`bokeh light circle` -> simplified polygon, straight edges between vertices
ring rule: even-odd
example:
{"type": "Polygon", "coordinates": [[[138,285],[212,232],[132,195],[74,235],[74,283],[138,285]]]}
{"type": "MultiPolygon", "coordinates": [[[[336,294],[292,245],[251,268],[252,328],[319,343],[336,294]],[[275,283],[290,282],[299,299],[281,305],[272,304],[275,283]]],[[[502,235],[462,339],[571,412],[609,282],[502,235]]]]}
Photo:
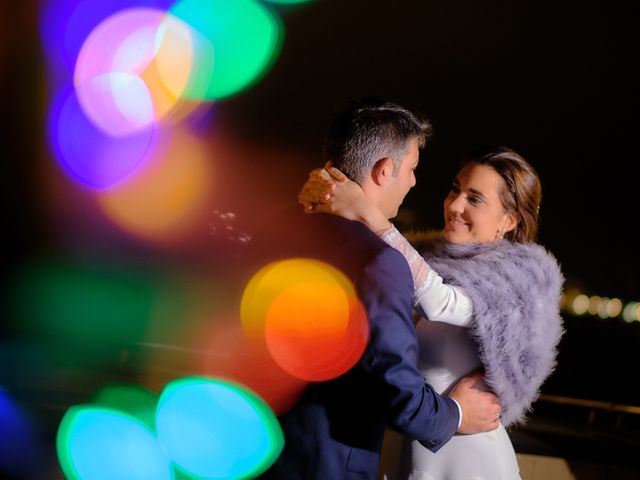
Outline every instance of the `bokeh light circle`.
{"type": "Polygon", "coordinates": [[[301,395],[308,382],[291,375],[283,370],[273,359],[263,338],[247,336],[239,324],[234,323],[223,328],[216,327],[214,331],[205,334],[212,339],[208,345],[205,372],[208,376],[226,379],[234,383],[244,385],[261,397],[277,415],[281,415],[293,407],[301,395]]]}
{"type": "Polygon", "coordinates": [[[169,239],[178,238],[189,232],[194,225],[210,191],[210,172],[201,141],[186,129],[175,129],[163,141],[162,146],[157,149],[157,153],[148,163],[144,171],[132,178],[107,191],[100,192],[97,198],[99,205],[111,220],[125,230],[140,237],[155,239],[169,239]]]}
{"type": "Polygon", "coordinates": [[[39,262],[25,268],[16,280],[10,304],[13,327],[27,334],[38,334],[47,339],[48,344],[75,345],[72,349],[67,348],[65,353],[71,356],[73,363],[86,365],[96,362],[112,361],[118,357],[123,347],[144,340],[154,303],[160,294],[159,287],[161,280],[156,272],[140,272],[129,269],[119,271],[114,265],[110,272],[96,266],[84,265],[80,267],[66,262],[39,262]]]}
{"type": "Polygon", "coordinates": [[[188,83],[193,55],[193,47],[190,28],[181,21],[159,9],[145,8],[134,8],[121,11],[106,19],[96,27],[86,39],[78,56],[74,74],[74,79],[80,104],[87,116],[99,128],[111,136],[122,137],[148,128],[165,116],[175,107],[188,83]]]}
{"type": "Polygon", "coordinates": [[[313,1],[314,0],[264,0],[270,3],[285,5],[294,5],[298,4],[309,3],[313,1]]]}
{"type": "Polygon", "coordinates": [[[310,259],[289,259],[267,265],[254,275],[243,293],[241,304],[242,325],[249,336],[264,336],[266,344],[275,362],[289,374],[308,381],[320,381],[334,378],[346,372],[359,360],[368,342],[369,332],[367,315],[348,278],[337,269],[323,262],[310,259]]]}
{"type": "Polygon", "coordinates": [[[105,386],[98,391],[92,403],[96,406],[125,413],[138,420],[152,430],[155,430],[155,412],[159,398],[158,394],[144,387],[137,385],[114,384],[105,386]]]}
{"type": "Polygon", "coordinates": [[[255,0],[178,0],[168,12],[191,26],[202,35],[194,44],[194,67],[189,84],[184,93],[185,98],[208,100],[221,99],[237,93],[251,84],[267,71],[279,52],[281,44],[283,27],[278,17],[263,5],[255,0]],[[211,48],[215,51],[215,63],[211,69],[211,48]]]}
{"type": "Polygon", "coordinates": [[[133,417],[117,411],[98,407],[86,406],[77,406],[69,409],[62,420],[57,437],[57,449],[59,461],[66,478],[86,480],[162,480],[175,478],[170,461],[151,430],[145,425],[133,417]]]}
{"type": "Polygon", "coordinates": [[[81,107],[89,120],[108,135],[118,138],[142,131],[153,124],[155,115],[150,94],[144,82],[137,76],[126,73],[114,72],[94,76],[76,86],[76,91],[81,107]]]}
{"type": "Polygon", "coordinates": [[[265,403],[254,394],[238,386],[218,380],[194,377],[176,380],[168,384],[162,392],[157,411],[156,421],[158,437],[176,466],[187,474],[201,478],[251,478],[258,475],[273,463],[282,450],[284,439],[278,421],[265,403]]]}
{"type": "Polygon", "coordinates": [[[173,0],[111,0],[107,1],[101,0],[42,0],[39,4],[40,19],[39,24],[42,40],[42,46],[53,67],[66,76],[73,73],[77,58],[84,42],[91,32],[103,21],[112,15],[136,5],[166,9],[172,4],[173,0]]]}
{"type": "Polygon", "coordinates": [[[365,348],[368,337],[368,327],[366,313],[361,304],[355,296],[345,298],[344,294],[335,287],[314,283],[308,283],[288,288],[275,298],[269,310],[265,327],[265,335],[268,348],[274,359],[285,371],[297,377],[311,381],[322,381],[337,377],[351,368],[360,358],[365,348]]]}
{"type": "MultiPolygon", "coordinates": [[[[38,466],[34,460],[41,458],[41,452],[37,438],[37,432],[27,412],[22,409],[1,386],[0,387],[0,473],[8,476],[5,478],[35,478],[35,471],[38,466]]],[[[0,356],[0,360],[5,365],[9,364],[8,354],[6,359],[0,356]]],[[[0,347],[0,354],[3,353],[0,347]]]]}
{"type": "Polygon", "coordinates": [[[154,150],[156,143],[155,129],[147,129],[136,134],[120,138],[113,138],[88,119],[79,104],[75,91],[68,91],[60,94],[51,107],[48,123],[50,141],[60,163],[66,173],[84,185],[98,189],[105,189],[111,187],[126,178],[144,164],[154,150]]]}

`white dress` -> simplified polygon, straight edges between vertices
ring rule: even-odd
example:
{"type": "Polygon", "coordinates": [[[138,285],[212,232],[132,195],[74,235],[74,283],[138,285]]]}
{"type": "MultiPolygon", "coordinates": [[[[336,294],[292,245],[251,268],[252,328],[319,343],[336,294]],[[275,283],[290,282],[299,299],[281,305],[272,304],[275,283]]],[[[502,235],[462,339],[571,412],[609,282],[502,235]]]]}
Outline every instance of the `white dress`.
{"type": "MultiPolygon", "coordinates": [[[[419,343],[419,367],[426,381],[440,394],[446,394],[460,378],[482,367],[474,345],[468,334],[468,327],[473,319],[471,301],[460,288],[442,284],[442,280],[394,227],[381,237],[406,257],[412,271],[416,288],[415,303],[416,310],[431,321],[421,319],[416,326],[419,343]]],[[[383,478],[390,480],[516,480],[521,478],[514,449],[504,428],[501,424],[498,429],[490,432],[470,435],[457,434],[435,454],[416,441],[406,438],[395,432],[386,431],[380,471],[383,478]]]]}

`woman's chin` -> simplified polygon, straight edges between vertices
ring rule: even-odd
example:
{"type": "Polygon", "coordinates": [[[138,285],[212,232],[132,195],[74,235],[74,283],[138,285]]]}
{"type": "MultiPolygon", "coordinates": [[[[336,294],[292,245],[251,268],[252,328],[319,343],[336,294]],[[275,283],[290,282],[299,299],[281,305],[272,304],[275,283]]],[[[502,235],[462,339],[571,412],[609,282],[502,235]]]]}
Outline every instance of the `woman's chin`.
{"type": "Polygon", "coordinates": [[[460,233],[453,230],[445,229],[444,233],[444,237],[448,242],[453,243],[465,243],[466,240],[465,240],[464,236],[460,234],[460,233]]]}

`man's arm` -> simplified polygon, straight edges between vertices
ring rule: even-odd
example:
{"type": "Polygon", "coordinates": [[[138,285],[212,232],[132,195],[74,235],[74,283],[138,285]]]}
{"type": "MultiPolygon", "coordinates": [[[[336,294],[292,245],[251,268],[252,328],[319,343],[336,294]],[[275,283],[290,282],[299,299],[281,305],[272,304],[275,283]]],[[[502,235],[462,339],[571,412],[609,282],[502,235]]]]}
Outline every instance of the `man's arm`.
{"type": "Polygon", "coordinates": [[[356,287],[369,315],[370,327],[370,345],[360,364],[380,383],[380,389],[384,406],[387,410],[387,419],[391,427],[400,432],[417,439],[432,451],[437,451],[451,438],[458,428],[459,414],[454,401],[447,397],[440,396],[424,380],[417,368],[418,343],[411,315],[413,291],[413,284],[409,267],[400,253],[390,247],[381,250],[370,260],[356,282],[356,287]]]}

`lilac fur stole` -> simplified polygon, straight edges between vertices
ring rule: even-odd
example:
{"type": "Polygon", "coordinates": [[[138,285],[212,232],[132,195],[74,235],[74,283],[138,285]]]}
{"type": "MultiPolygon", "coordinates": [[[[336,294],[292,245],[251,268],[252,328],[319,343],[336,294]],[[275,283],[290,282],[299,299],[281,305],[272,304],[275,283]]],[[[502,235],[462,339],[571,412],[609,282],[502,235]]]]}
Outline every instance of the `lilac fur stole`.
{"type": "Polygon", "coordinates": [[[439,236],[429,235],[418,240],[417,247],[432,268],[448,283],[463,288],[473,302],[473,321],[470,333],[478,345],[478,355],[485,368],[485,380],[500,399],[502,408],[501,422],[506,426],[523,422],[533,403],[539,396],[541,386],[556,366],[557,346],[564,331],[559,313],[560,298],[564,281],[558,264],[554,257],[541,246],[533,243],[519,244],[503,240],[495,242],[472,244],[451,244],[439,236]]]}

